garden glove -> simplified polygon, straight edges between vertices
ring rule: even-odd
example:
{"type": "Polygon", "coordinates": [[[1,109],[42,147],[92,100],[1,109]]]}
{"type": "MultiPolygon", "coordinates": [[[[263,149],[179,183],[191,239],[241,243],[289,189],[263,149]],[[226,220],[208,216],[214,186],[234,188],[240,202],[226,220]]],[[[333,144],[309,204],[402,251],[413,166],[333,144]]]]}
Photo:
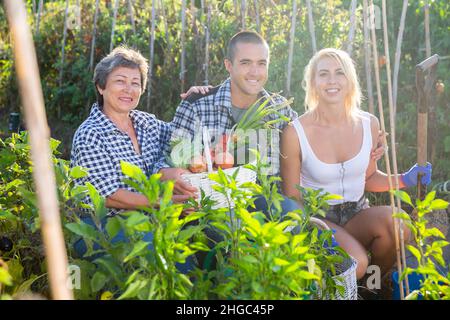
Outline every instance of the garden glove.
{"type": "Polygon", "coordinates": [[[408,171],[405,173],[401,174],[401,178],[404,184],[408,187],[416,186],[417,185],[418,175],[420,173],[424,174],[423,175],[421,179],[421,183],[424,185],[428,185],[432,182],[431,181],[432,166],[428,161],[426,167],[416,164],[408,171]]]}

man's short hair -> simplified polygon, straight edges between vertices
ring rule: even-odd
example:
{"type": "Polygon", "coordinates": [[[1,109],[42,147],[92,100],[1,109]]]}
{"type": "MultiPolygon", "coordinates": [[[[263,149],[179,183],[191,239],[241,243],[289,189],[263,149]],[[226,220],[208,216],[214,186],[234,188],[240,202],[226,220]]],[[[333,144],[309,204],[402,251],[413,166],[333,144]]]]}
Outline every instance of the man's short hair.
{"type": "Polygon", "coordinates": [[[261,44],[266,46],[269,51],[269,47],[267,43],[263,37],[259,34],[258,33],[253,31],[246,30],[237,33],[231,38],[228,44],[227,50],[227,54],[226,58],[232,62],[234,58],[236,50],[236,45],[239,43],[244,43],[261,44]]]}

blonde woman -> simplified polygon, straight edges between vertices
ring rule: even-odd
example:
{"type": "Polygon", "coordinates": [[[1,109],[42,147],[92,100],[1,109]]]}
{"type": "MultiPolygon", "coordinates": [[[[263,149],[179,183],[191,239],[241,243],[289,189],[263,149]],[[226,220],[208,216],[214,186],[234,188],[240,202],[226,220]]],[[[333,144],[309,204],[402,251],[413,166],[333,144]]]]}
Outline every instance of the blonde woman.
{"type": "MultiPolygon", "coordinates": [[[[393,220],[391,216],[391,208],[387,206],[370,207],[363,191],[376,192],[384,192],[389,190],[387,175],[377,169],[376,160],[369,155],[376,148],[380,127],[378,119],[373,115],[363,111],[359,108],[361,101],[361,92],[353,62],[347,53],[338,49],[327,48],[316,53],[310,61],[305,70],[303,85],[306,92],[305,103],[307,111],[283,130],[281,146],[281,166],[282,190],[287,196],[294,197],[301,202],[301,195],[295,185],[317,189],[340,195],[344,199],[330,201],[330,208],[324,221],[332,228],[336,230],[335,238],[343,249],[357,260],[357,279],[363,278],[369,264],[368,251],[371,257],[370,264],[379,266],[383,275],[391,269],[395,261],[395,250],[393,220]]],[[[421,168],[417,164],[400,176],[400,188],[416,185],[419,172],[424,174],[422,182],[428,185],[431,181],[431,164],[421,168]]],[[[409,239],[410,231],[405,227],[404,238],[409,239]]]]}

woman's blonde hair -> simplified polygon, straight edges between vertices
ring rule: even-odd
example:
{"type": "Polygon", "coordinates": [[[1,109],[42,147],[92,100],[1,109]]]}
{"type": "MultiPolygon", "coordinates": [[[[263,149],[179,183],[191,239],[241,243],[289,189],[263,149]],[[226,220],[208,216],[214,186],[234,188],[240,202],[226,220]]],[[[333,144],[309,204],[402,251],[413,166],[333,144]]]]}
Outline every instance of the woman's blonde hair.
{"type": "Polygon", "coordinates": [[[305,69],[302,85],[306,93],[304,102],[307,112],[312,112],[318,107],[318,96],[314,79],[317,71],[317,65],[321,59],[327,57],[335,59],[340,65],[349,83],[349,92],[345,99],[344,104],[347,116],[352,119],[355,120],[360,110],[360,106],[362,95],[354,64],[354,63],[350,56],[344,51],[332,48],[326,48],[317,52],[311,59],[305,69]]]}

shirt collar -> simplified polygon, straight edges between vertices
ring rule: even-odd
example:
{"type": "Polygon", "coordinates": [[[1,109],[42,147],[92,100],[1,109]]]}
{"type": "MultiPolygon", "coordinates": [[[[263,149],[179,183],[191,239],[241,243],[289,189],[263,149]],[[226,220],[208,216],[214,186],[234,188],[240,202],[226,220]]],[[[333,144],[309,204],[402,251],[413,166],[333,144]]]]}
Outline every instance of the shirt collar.
{"type": "MultiPolygon", "coordinates": [[[[225,107],[231,110],[232,106],[231,99],[231,79],[227,78],[220,86],[215,96],[214,101],[214,105],[220,105],[225,107]]],[[[263,88],[261,92],[258,94],[258,98],[262,97],[263,96],[266,98],[270,97],[270,94],[263,88]]]]}
{"type": "Polygon", "coordinates": [[[101,110],[101,107],[96,103],[94,103],[91,109],[89,117],[95,124],[98,128],[104,131],[108,132],[112,132],[119,131],[119,130],[115,124],[109,119],[107,117],[101,110]]]}
{"type": "MultiPolygon", "coordinates": [[[[91,109],[89,117],[95,124],[98,127],[104,131],[109,132],[120,132],[116,125],[103,113],[100,106],[96,103],[94,103],[91,109]]],[[[146,128],[150,125],[148,121],[144,115],[140,112],[136,110],[131,110],[129,115],[136,127],[141,127],[146,128]]]]}

